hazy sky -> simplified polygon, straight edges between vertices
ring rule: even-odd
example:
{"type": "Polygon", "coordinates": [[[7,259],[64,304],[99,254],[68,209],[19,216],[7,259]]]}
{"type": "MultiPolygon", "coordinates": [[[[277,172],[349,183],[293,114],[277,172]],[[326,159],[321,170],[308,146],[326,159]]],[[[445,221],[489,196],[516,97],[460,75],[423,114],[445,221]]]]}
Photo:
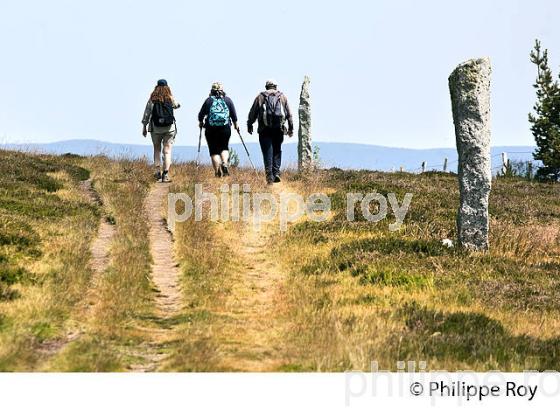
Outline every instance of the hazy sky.
{"type": "Polygon", "coordinates": [[[560,59],[560,2],[553,0],[514,1],[510,0],[429,1],[395,0],[373,1],[309,1],[297,0],[265,1],[119,1],[5,0],[0,3],[0,47],[4,56],[0,68],[0,142],[43,142],[74,138],[89,138],[124,143],[142,143],[140,119],[146,100],[158,78],[166,78],[183,107],[176,112],[179,128],[178,145],[195,145],[198,137],[196,115],[213,81],[221,80],[233,99],[244,126],[251,102],[269,77],[275,78],[287,95],[296,116],[301,83],[305,73],[311,77],[314,140],[322,141],[353,142],[405,147],[452,147],[454,142],[447,77],[457,64],[469,58],[490,56],[493,66],[493,145],[514,145],[533,144],[526,116],[533,106],[535,69],[527,57],[537,36],[550,51],[553,69],[557,72],[560,59]]]}

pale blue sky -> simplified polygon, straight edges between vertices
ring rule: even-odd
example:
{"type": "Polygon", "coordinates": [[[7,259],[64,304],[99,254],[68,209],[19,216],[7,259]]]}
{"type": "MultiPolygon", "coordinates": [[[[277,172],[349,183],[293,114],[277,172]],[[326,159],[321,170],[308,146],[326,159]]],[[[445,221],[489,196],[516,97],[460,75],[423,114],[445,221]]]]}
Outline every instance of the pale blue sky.
{"type": "Polygon", "coordinates": [[[142,143],[140,119],[147,98],[157,78],[166,78],[183,107],[176,112],[179,126],[178,145],[195,145],[198,137],[196,115],[213,81],[221,80],[236,105],[244,126],[251,102],[268,77],[276,78],[296,114],[302,77],[307,73],[312,79],[313,117],[313,136],[318,141],[354,142],[403,147],[453,147],[454,138],[446,77],[457,64],[472,57],[490,56],[493,64],[493,145],[515,145],[534,144],[526,118],[535,98],[532,84],[536,73],[527,56],[537,36],[550,51],[553,68],[557,73],[560,60],[560,3],[555,0],[511,1],[502,0],[436,1],[389,0],[379,1],[305,1],[301,0],[249,1],[119,1],[5,0],[0,5],[0,45],[3,55],[0,73],[0,142],[44,142],[75,138],[89,138],[122,143],[142,143]]]}

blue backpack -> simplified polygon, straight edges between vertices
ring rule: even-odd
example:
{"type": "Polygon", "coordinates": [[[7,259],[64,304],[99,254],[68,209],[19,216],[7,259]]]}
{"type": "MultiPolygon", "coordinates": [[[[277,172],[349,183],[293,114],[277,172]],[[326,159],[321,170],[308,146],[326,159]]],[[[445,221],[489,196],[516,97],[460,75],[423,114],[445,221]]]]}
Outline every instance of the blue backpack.
{"type": "Polygon", "coordinates": [[[212,96],[212,102],[211,106],[209,110],[208,121],[209,126],[222,126],[229,125],[230,113],[226,103],[223,98],[219,98],[212,96]]]}

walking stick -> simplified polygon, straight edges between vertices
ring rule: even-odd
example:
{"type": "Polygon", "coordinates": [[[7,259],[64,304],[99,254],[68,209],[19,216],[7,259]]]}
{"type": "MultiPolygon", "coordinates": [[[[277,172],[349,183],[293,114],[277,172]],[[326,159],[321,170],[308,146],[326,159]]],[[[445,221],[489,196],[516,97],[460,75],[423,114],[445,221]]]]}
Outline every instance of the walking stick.
{"type": "Polygon", "coordinates": [[[259,175],[257,170],[251,159],[249,152],[246,146],[239,129],[237,129],[237,132],[239,136],[246,153],[248,157],[249,161],[257,176],[259,175]]]}
{"type": "Polygon", "coordinates": [[[201,146],[201,142],[202,128],[200,128],[198,144],[198,150],[196,160],[196,166],[197,172],[199,167],[199,162],[201,146]]]}

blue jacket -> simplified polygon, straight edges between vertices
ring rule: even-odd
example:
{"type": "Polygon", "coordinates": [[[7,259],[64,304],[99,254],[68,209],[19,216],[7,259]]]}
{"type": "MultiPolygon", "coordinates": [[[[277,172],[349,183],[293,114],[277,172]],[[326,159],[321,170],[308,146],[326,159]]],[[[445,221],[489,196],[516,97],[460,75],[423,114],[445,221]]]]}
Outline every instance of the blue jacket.
{"type": "MultiPolygon", "coordinates": [[[[204,122],[204,126],[207,127],[207,118],[213,101],[211,97],[208,97],[203,104],[198,115],[199,122],[204,122]]],[[[224,100],[229,110],[230,116],[230,127],[232,122],[236,123],[238,119],[233,101],[227,96],[225,95],[224,100]]]]}

